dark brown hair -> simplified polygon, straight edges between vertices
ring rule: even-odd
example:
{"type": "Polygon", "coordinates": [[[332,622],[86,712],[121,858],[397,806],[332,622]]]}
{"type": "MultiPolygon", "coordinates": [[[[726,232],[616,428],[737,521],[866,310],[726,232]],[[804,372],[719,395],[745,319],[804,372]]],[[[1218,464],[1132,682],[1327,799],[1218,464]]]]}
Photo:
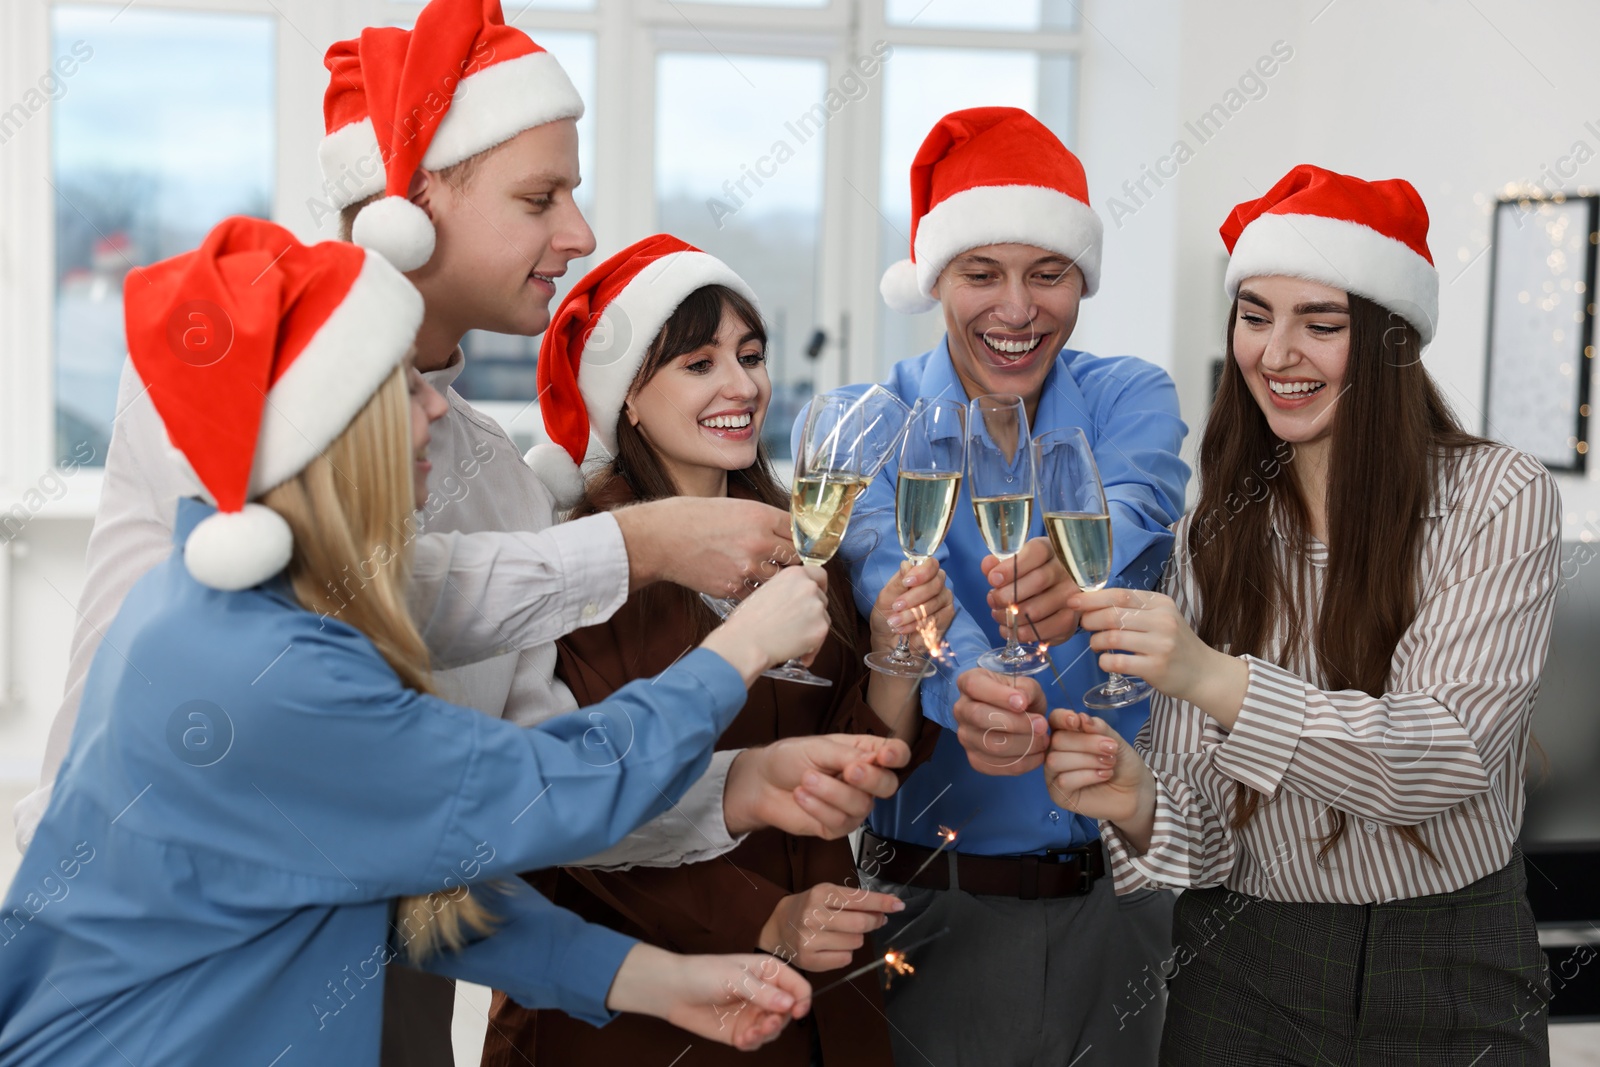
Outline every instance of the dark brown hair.
{"type": "MultiPolygon", "coordinates": [[[[708,285],[695,290],[679,305],[650,344],[627,393],[631,398],[672,360],[714,343],[726,309],[730,311],[755,335],[765,350],[768,334],[757,308],[739,292],[721,285],[708,285]]],[[[613,461],[588,479],[584,497],[571,514],[576,517],[607,511],[628,502],[658,500],[680,495],[681,491],[637,427],[619,413],[616,430],[617,448],[613,461]]],[[[758,443],[756,461],[751,467],[728,472],[728,492],[787,511],[790,505],[789,494],[777,478],[764,443],[758,443]]],[[[668,583],[659,583],[639,592],[650,615],[667,609],[694,622],[697,640],[710,632],[719,620],[694,592],[668,583]]],[[[829,598],[833,632],[849,649],[855,649],[860,622],[848,593],[848,583],[842,571],[830,564],[829,598]]]]}
{"type": "MultiPolygon", "coordinates": [[[[1263,656],[1280,618],[1287,638],[1280,660],[1317,663],[1330,690],[1356,689],[1378,698],[1385,692],[1395,648],[1416,615],[1420,593],[1420,559],[1427,514],[1441,469],[1459,451],[1488,443],[1463,429],[1421,363],[1421,339],[1410,322],[1351,292],[1348,355],[1341,394],[1335,398],[1327,481],[1328,555],[1322,601],[1315,620],[1308,620],[1308,593],[1297,575],[1286,573],[1273,543],[1273,517],[1291,546],[1305,552],[1310,538],[1308,506],[1295,477],[1266,479],[1259,505],[1222,510],[1256,471],[1276,471],[1285,448],[1252,395],[1234,358],[1233,333],[1240,305],[1235,300],[1229,320],[1224,367],[1218,393],[1201,442],[1198,516],[1233,513],[1218,529],[1191,523],[1185,545],[1192,562],[1199,603],[1196,632],[1202,640],[1233,655],[1263,656]]],[[[1241,783],[1233,799],[1232,826],[1238,830],[1253,816],[1263,798],[1241,783]]],[[[1318,851],[1319,863],[1346,831],[1346,814],[1334,810],[1332,827],[1318,851]]],[[[1398,828],[1412,846],[1436,860],[1416,825],[1398,828]]],[[[1292,474],[1293,454],[1282,466],[1292,474]]]]}

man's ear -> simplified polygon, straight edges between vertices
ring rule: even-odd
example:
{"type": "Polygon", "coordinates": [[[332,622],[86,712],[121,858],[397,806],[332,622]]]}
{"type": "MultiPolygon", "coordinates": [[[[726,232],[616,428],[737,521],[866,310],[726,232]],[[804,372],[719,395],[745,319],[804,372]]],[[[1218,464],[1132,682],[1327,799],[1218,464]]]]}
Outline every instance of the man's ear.
{"type": "Polygon", "coordinates": [[[412,177],[407,195],[409,200],[424,211],[431,221],[436,221],[436,212],[432,200],[440,186],[440,178],[433,172],[418,167],[412,177]]]}

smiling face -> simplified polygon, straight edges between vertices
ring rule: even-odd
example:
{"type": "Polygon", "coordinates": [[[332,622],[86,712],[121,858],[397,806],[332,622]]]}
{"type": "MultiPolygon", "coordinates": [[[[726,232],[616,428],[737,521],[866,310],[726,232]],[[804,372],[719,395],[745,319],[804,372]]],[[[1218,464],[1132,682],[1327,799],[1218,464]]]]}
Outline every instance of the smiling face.
{"type": "Polygon", "coordinates": [[[1263,276],[1242,280],[1237,295],[1237,312],[1232,331],[1233,355],[1248,388],[1277,438],[1298,446],[1327,441],[1332,433],[1334,409],[1342,393],[1350,347],[1350,314],[1347,293],[1322,284],[1288,276],[1263,276]]]}
{"type": "Polygon", "coordinates": [[[636,427],[682,494],[712,496],[726,493],[726,472],[745,469],[756,463],[760,434],[772,390],[766,366],[764,334],[724,302],[713,339],[667,359],[627,399],[621,416],[636,427]]]}
{"type": "Polygon", "coordinates": [[[406,375],[409,398],[414,504],[419,510],[425,506],[428,495],[428,478],[432,468],[428,458],[431,424],[444,416],[448,411],[448,401],[422,375],[415,366],[407,364],[406,375]]]}
{"type": "Polygon", "coordinates": [[[580,180],[576,121],[560,120],[529,129],[475,159],[464,175],[449,181],[437,173],[421,174],[419,201],[435,222],[436,250],[426,266],[407,275],[423,293],[429,318],[440,324],[437,332],[458,338],[471,328],[533,337],[547,328],[556,284],[572,260],[594,252],[595,239],[572,196],[580,180]]]}
{"type": "Polygon", "coordinates": [[[1082,272],[1066,257],[1030,245],[998,244],[972,249],[953,259],[942,271],[932,291],[942,306],[952,362],[970,398],[987,393],[1013,393],[1023,397],[1031,413],[1037,402],[1044,381],[1075,326],[1083,284],[1082,272]]]}

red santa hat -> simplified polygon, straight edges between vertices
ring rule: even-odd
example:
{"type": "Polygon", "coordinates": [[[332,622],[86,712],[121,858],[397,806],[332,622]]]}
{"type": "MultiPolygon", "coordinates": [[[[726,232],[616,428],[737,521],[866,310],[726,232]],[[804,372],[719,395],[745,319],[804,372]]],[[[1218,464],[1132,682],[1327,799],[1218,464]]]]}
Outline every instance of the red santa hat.
{"type": "Polygon", "coordinates": [[[558,62],[520,30],[505,25],[499,0],[433,0],[419,13],[414,28],[370,27],[358,39],[334,43],[324,59],[332,77],[324,99],[326,134],[318,151],[327,189],[340,209],[380,193],[387,194],[358,213],[351,236],[358,244],[378,250],[403,271],[418,269],[431,257],[436,234],[426,213],[408,200],[409,185],[418,167],[439,171],[505,142],[528,128],[583,115],[583,102],[558,62]]]}
{"type": "Polygon", "coordinates": [[[404,276],[380,255],[340,241],[304,246],[287,229],[259,219],[235,217],[218,224],[199,249],[141,268],[125,282],[124,305],[129,354],[174,447],[186,460],[218,510],[195,527],[185,546],[185,563],[197,581],[217,589],[236,590],[257,585],[286,567],[293,549],[290,528],[274,510],[249,502],[295,475],[337,438],[409,352],[423,315],[422,297],[404,276]]]}
{"type": "Polygon", "coordinates": [[[525,458],[562,507],[571,507],[582,498],[584,469],[609,462],[616,452],[616,422],[648,349],[665,323],[690,294],[709,285],[722,285],[757,303],[751,288],[724,262],[670,235],[660,234],[635,242],[586,274],[563,300],[543,337],[536,374],[543,433],[525,458]]]}
{"type": "Polygon", "coordinates": [[[940,273],[951,260],[970,249],[990,244],[1017,243],[1040,247],[1071,259],[1083,273],[1083,296],[1092,295],[1098,287],[1103,225],[1089,203],[1084,167],[1050,130],[1026,111],[1002,106],[955,111],[940,119],[923,142],[911,166],[911,258],[894,263],[883,275],[879,290],[890,309],[910,314],[929,310],[937,304],[931,293],[940,273]]]}
{"type": "Polygon", "coordinates": [[[1237,205],[1219,231],[1231,257],[1224,280],[1229,299],[1234,298],[1244,278],[1281,274],[1316,281],[1369,299],[1404,318],[1417,329],[1425,346],[1433,338],[1438,317],[1439,278],[1426,242],[1429,221],[1426,207],[1413,185],[1402,179],[1367,181],[1308,164],[1297,166],[1260,198],[1237,205]]]}

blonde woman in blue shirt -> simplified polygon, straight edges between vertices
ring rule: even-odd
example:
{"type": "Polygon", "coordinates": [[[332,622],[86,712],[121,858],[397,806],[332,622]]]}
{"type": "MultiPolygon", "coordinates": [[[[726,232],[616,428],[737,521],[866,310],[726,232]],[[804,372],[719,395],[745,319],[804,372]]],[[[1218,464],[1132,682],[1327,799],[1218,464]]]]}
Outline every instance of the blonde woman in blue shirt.
{"type": "Polygon", "coordinates": [[[744,703],[746,684],[769,665],[818,648],[829,620],[820,586],[801,568],[790,568],[666,673],[628,686],[604,703],[528,731],[430,696],[426,649],[405,608],[405,522],[425,492],[427,428],[445,403],[405,361],[422,311],[416,290],[380,256],[348,244],[300,245],[287,230],[259,220],[228,219],[196,251],[136,271],[126,292],[130,352],[175,448],[216,502],[181,501],[172,555],[130,592],[91,668],[73,741],[50,805],[0,912],[0,1061],[9,1065],[286,1063],[376,1064],[383,967],[390,959],[503,989],[528,1006],[555,1007],[600,1025],[619,1010],[654,1014],[715,1041],[755,1048],[810,1008],[806,981],[768,957],[675,955],[581,921],[501,876],[594,854],[664,809],[705,769],[714,741],[744,703]],[[332,582],[348,566],[364,580],[348,601],[332,582]]]}

